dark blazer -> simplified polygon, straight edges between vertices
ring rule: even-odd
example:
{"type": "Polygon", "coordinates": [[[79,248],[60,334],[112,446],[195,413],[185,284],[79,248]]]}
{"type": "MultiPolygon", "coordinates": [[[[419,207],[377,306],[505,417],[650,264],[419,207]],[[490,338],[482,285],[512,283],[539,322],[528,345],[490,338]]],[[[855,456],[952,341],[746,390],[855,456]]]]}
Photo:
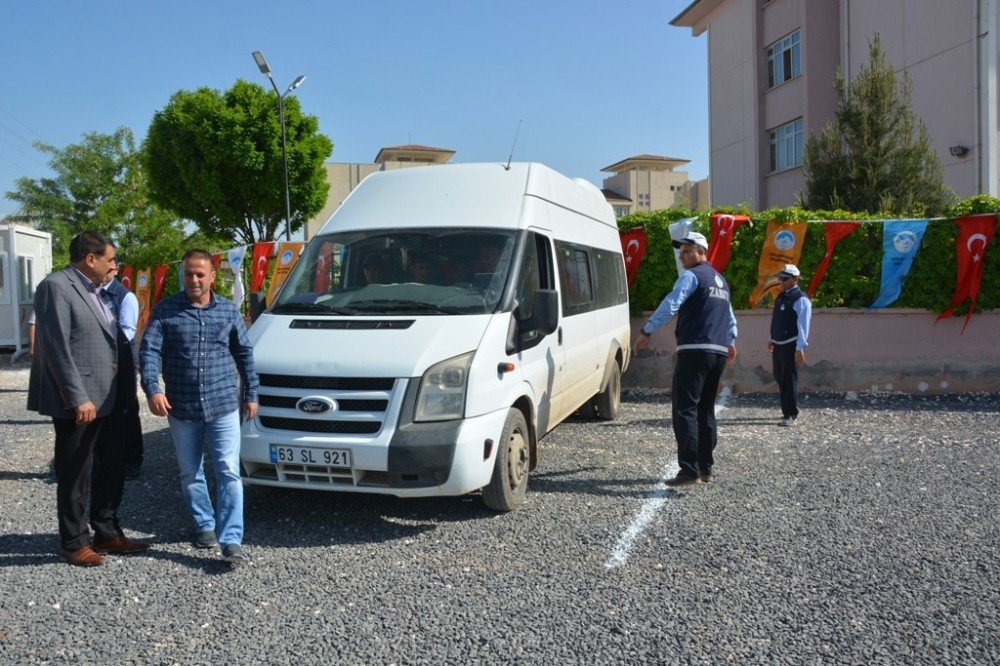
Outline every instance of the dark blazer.
{"type": "Polygon", "coordinates": [[[37,287],[34,302],[36,318],[36,345],[30,373],[27,408],[60,420],[75,418],[75,408],[90,400],[96,405],[98,417],[106,416],[113,410],[116,392],[117,360],[116,334],[89,294],[87,287],[71,265],[62,270],[49,274],[37,287]]]}

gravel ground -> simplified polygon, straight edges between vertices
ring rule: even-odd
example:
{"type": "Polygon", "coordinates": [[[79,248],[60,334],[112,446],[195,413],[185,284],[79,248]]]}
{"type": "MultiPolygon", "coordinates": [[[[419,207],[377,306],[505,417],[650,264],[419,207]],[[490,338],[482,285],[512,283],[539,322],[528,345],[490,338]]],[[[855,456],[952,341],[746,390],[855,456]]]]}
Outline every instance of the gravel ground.
{"type": "Polygon", "coordinates": [[[0,663],[428,663],[921,663],[1000,663],[1000,594],[998,510],[1000,491],[1000,394],[934,396],[813,394],[806,396],[798,426],[783,429],[775,395],[730,395],[721,416],[716,482],[678,493],[660,483],[675,468],[667,392],[634,390],[625,393],[622,419],[611,424],[572,419],[544,440],[542,458],[523,508],[506,516],[489,513],[477,496],[429,500],[247,488],[246,499],[248,567],[229,572],[216,553],[194,550],[165,422],[145,414],[147,460],[140,480],[128,482],[122,513],[127,532],[154,542],[148,555],[110,558],[103,568],[71,568],[56,556],[55,487],[48,470],[52,437],[50,421],[24,409],[28,371],[16,367],[0,373],[0,663]]]}

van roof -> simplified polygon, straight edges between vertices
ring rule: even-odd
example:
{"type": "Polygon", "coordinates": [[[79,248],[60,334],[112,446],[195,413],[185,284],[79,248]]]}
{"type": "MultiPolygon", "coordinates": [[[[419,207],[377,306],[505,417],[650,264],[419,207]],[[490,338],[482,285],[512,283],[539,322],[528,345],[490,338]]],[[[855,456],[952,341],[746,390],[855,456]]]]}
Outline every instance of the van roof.
{"type": "Polygon", "coordinates": [[[513,219],[520,223],[524,196],[536,197],[617,228],[611,208],[597,187],[586,181],[571,179],[540,163],[512,163],[508,169],[500,163],[464,163],[415,167],[372,173],[355,188],[324,225],[320,233],[363,228],[381,228],[398,227],[405,216],[405,226],[469,226],[511,228],[513,219]]]}

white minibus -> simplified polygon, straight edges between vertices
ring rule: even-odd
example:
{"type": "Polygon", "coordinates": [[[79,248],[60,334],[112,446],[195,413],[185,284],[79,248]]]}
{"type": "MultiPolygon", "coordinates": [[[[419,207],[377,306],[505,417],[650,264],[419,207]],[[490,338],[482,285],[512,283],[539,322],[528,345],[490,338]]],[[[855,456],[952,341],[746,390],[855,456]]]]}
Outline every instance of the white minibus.
{"type": "Polygon", "coordinates": [[[630,329],[627,287],[618,229],[610,206],[594,184],[568,178],[538,163],[439,165],[372,173],[355,189],[308,244],[277,297],[249,329],[261,386],[257,418],[243,425],[241,460],[245,484],[386,494],[404,497],[464,494],[480,490],[487,506],[499,511],[512,511],[524,501],[530,471],[538,464],[543,436],[575,411],[607,421],[619,415],[621,376],[628,366],[630,329]]]}

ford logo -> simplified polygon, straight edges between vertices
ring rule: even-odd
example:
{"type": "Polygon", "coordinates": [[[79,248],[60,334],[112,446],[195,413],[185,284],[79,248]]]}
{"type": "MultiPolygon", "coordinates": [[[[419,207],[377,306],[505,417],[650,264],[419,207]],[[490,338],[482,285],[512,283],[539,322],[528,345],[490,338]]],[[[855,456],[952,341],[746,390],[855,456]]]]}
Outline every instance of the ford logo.
{"type": "Polygon", "coordinates": [[[336,410],[337,406],[336,402],[326,397],[309,397],[301,399],[297,402],[296,407],[298,410],[308,414],[321,414],[336,410]]]}

